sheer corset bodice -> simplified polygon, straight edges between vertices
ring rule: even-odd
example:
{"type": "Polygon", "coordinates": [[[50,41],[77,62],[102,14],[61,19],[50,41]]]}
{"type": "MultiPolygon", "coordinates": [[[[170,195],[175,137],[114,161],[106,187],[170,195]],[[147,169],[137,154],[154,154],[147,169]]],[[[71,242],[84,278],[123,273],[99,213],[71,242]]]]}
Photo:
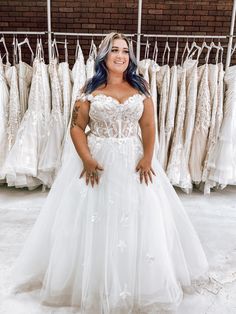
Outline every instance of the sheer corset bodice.
{"type": "Polygon", "coordinates": [[[138,122],[142,115],[143,111],[143,101],[146,96],[139,94],[135,94],[126,99],[122,104],[116,99],[110,96],[104,94],[100,94],[94,95],[90,94],[82,98],[87,99],[90,103],[90,108],[89,115],[90,119],[89,124],[90,130],[93,135],[104,138],[126,138],[138,135],[139,126],[138,122]]]}

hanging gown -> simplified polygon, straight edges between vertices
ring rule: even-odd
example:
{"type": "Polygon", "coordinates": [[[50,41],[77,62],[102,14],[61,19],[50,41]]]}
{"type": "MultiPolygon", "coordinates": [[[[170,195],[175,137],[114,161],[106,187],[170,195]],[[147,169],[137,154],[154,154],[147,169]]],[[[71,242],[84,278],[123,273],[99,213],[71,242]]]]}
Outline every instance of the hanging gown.
{"type": "Polygon", "coordinates": [[[177,103],[178,89],[178,83],[177,66],[173,65],[170,70],[170,81],[168,97],[166,114],[165,129],[165,150],[166,166],[168,163],[169,155],[172,144],[173,134],[175,124],[176,110],[177,103]]]}
{"type": "Polygon", "coordinates": [[[167,165],[166,146],[165,125],[167,106],[169,90],[170,78],[170,69],[168,64],[161,66],[159,71],[157,73],[157,84],[158,92],[160,96],[159,107],[159,142],[158,159],[164,170],[165,170],[167,165]]]}
{"type": "Polygon", "coordinates": [[[95,59],[97,55],[97,49],[93,41],[92,39],[92,41],[89,56],[86,63],[86,74],[87,80],[91,79],[94,75],[95,71],[95,59]]]}
{"type": "Polygon", "coordinates": [[[8,119],[8,150],[10,150],[14,144],[16,139],[17,134],[20,124],[22,118],[19,94],[17,69],[15,65],[12,66],[8,68],[7,68],[5,73],[7,80],[8,84],[10,87],[10,92],[9,97],[10,97],[8,106],[9,110],[8,119]]]}
{"type": "Polygon", "coordinates": [[[236,72],[236,66],[232,66],[227,69],[225,73],[224,80],[226,87],[224,109],[224,116],[220,130],[218,139],[213,151],[211,159],[209,163],[210,170],[208,183],[209,187],[219,186],[222,188],[229,184],[236,184],[236,82],[235,78],[236,72]]]}
{"type": "MultiPolygon", "coordinates": [[[[86,80],[86,67],[85,65],[83,53],[80,45],[77,42],[76,61],[72,69],[71,75],[73,87],[72,89],[71,102],[71,111],[73,110],[74,104],[76,100],[80,97],[82,93],[82,89],[85,84],[86,80]]],[[[62,156],[61,158],[62,162],[68,158],[71,153],[72,141],[70,136],[68,136],[69,132],[69,126],[65,132],[65,136],[63,145],[62,156]]],[[[70,125],[71,116],[71,112],[70,115],[69,123],[70,125]]]]}
{"type": "Polygon", "coordinates": [[[140,73],[149,85],[150,82],[149,69],[152,63],[152,60],[150,59],[144,59],[140,61],[139,60],[138,67],[139,75],[140,73]]]}
{"type": "Polygon", "coordinates": [[[97,186],[86,185],[84,178],[78,179],[84,166],[74,147],[69,157],[62,166],[36,223],[14,268],[13,277],[18,291],[41,286],[41,298],[43,303],[56,306],[65,305],[78,307],[81,314],[157,313],[161,309],[172,309],[179,305],[183,296],[182,286],[188,286],[207,271],[208,265],[198,237],[178,197],[157,160],[153,157],[153,167],[158,175],[153,178],[153,184],[140,184],[139,175],[134,169],[143,155],[143,147],[138,134],[138,122],[142,115],[144,106],[143,101],[145,96],[136,93],[121,104],[115,98],[100,94],[94,96],[90,94],[82,98],[90,101],[89,124],[91,131],[87,137],[88,146],[93,157],[103,166],[104,170],[99,174],[100,180],[97,186]]]}
{"type": "Polygon", "coordinates": [[[20,110],[21,114],[21,119],[22,119],[28,107],[28,100],[30,88],[30,85],[32,80],[33,70],[31,66],[26,63],[22,61],[21,53],[21,49],[19,45],[18,50],[19,48],[19,64],[17,64],[18,79],[19,91],[20,110]]]}
{"type": "Polygon", "coordinates": [[[202,178],[202,182],[206,182],[208,175],[208,167],[209,157],[213,147],[216,141],[215,134],[216,117],[218,105],[218,81],[219,69],[218,64],[209,64],[208,69],[209,78],[208,79],[209,82],[210,98],[211,114],[210,119],[209,134],[206,145],[206,153],[203,165],[202,178]]]}
{"type": "Polygon", "coordinates": [[[63,105],[63,112],[64,128],[64,132],[65,134],[69,123],[71,110],[71,96],[72,92],[71,73],[71,69],[70,71],[68,62],[61,62],[59,65],[58,69],[58,73],[60,81],[60,83],[62,91],[63,105]]]}
{"type": "Polygon", "coordinates": [[[192,137],[194,128],[196,109],[196,105],[198,82],[198,72],[197,67],[198,63],[198,59],[194,60],[188,57],[183,64],[186,69],[186,109],[184,125],[184,140],[183,149],[184,157],[181,161],[181,170],[182,168],[180,180],[181,183],[180,187],[184,189],[188,193],[192,188],[192,182],[189,167],[189,160],[192,142],[192,137]]]}
{"type": "Polygon", "coordinates": [[[202,173],[207,150],[207,143],[209,131],[211,120],[211,112],[210,91],[209,87],[208,66],[208,62],[198,68],[198,74],[199,80],[197,97],[196,108],[196,116],[192,138],[192,144],[189,162],[189,165],[191,176],[192,181],[198,183],[202,182],[202,173]]]}
{"type": "Polygon", "coordinates": [[[171,145],[170,153],[167,170],[167,175],[172,185],[181,186],[181,188],[183,184],[180,180],[182,171],[181,167],[181,163],[185,160],[185,155],[183,150],[184,142],[184,122],[186,107],[186,67],[178,66],[177,70],[178,78],[178,99],[176,115],[176,121],[174,130],[172,146],[171,145]]]}
{"type": "Polygon", "coordinates": [[[4,164],[8,151],[8,138],[7,134],[8,122],[8,114],[9,106],[8,108],[9,100],[9,90],[6,79],[5,74],[5,66],[3,65],[1,55],[0,57],[0,92],[1,90],[0,97],[0,153],[0,183],[3,179],[4,180],[5,175],[2,173],[2,168],[4,164]]]}
{"type": "Polygon", "coordinates": [[[38,171],[37,176],[42,182],[46,187],[51,187],[55,176],[60,165],[60,158],[61,156],[63,139],[65,131],[65,128],[63,116],[63,99],[62,90],[59,78],[58,69],[58,62],[57,57],[51,60],[49,67],[50,80],[52,103],[52,108],[49,122],[49,126],[47,132],[47,136],[44,142],[44,146],[42,147],[42,151],[39,158],[38,165],[38,171]]]}
{"type": "Polygon", "coordinates": [[[158,108],[157,89],[157,81],[156,83],[157,72],[159,71],[160,67],[156,62],[152,60],[150,66],[149,65],[150,84],[150,91],[154,106],[154,111],[155,129],[156,133],[155,142],[155,155],[157,156],[158,149],[159,147],[158,122],[158,108]]]}
{"type": "Polygon", "coordinates": [[[38,162],[47,134],[51,107],[50,88],[48,74],[48,66],[46,65],[41,57],[41,48],[37,46],[37,52],[33,67],[33,75],[29,97],[28,104],[28,108],[23,118],[19,129],[17,135],[15,143],[9,153],[3,168],[6,175],[8,185],[18,187],[27,187],[31,189],[35,188],[41,184],[41,180],[37,179],[38,167],[38,162]]]}

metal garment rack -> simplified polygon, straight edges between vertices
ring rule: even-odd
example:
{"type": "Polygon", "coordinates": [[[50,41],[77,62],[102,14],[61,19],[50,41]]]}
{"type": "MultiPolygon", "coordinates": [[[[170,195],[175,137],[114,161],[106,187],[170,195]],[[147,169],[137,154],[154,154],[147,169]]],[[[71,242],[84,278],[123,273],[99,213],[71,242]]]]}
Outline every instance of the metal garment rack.
{"type": "MultiPolygon", "coordinates": [[[[215,36],[203,35],[180,35],[176,34],[176,35],[170,34],[172,35],[164,34],[141,34],[142,10],[142,0],[138,0],[138,17],[137,30],[137,34],[126,34],[131,37],[137,36],[137,40],[136,57],[139,62],[140,58],[141,36],[148,37],[155,37],[178,38],[225,38],[229,38],[227,51],[226,68],[230,65],[231,57],[232,46],[234,34],[234,30],[236,10],[236,0],[233,1],[233,6],[231,20],[230,34],[227,36],[219,36],[213,35],[215,36]]],[[[48,27],[47,32],[36,32],[10,31],[0,32],[0,33],[5,34],[25,34],[25,35],[29,34],[42,35],[47,34],[48,38],[48,47],[49,61],[51,58],[51,51],[52,33],[56,36],[92,36],[90,37],[97,36],[104,36],[107,34],[95,33],[72,33],[52,32],[51,21],[51,0],[47,0],[47,23],[48,27]]]]}

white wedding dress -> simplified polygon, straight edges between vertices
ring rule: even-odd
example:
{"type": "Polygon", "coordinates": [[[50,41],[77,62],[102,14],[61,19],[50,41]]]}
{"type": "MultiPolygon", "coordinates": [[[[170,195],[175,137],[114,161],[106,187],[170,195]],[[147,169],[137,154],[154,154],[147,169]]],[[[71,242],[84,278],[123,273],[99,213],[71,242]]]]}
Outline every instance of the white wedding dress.
{"type": "Polygon", "coordinates": [[[153,167],[157,173],[150,185],[140,184],[139,175],[134,169],[143,155],[143,147],[138,134],[138,122],[142,114],[144,95],[134,94],[121,104],[114,98],[101,94],[94,96],[90,94],[85,97],[90,103],[90,132],[87,137],[88,144],[91,154],[105,169],[99,173],[100,182],[92,188],[90,184],[86,185],[85,178],[78,178],[84,166],[74,148],[64,162],[50,191],[45,204],[18,260],[14,269],[14,281],[19,290],[40,287],[42,302],[50,305],[79,307],[80,313],[93,314],[155,313],[163,309],[173,309],[179,305],[183,296],[182,287],[191,285],[192,281],[205,274],[208,269],[208,264],[198,237],[179,199],[167,178],[159,162],[153,157],[153,167]]]}

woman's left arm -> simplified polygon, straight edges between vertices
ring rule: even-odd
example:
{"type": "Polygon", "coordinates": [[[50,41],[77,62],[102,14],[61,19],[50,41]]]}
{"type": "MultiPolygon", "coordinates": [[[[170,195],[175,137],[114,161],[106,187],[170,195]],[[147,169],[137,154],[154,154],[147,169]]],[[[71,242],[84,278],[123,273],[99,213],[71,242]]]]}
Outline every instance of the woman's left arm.
{"type": "Polygon", "coordinates": [[[144,153],[143,157],[139,162],[136,168],[137,171],[140,171],[140,182],[142,183],[144,178],[145,183],[148,185],[148,183],[149,179],[152,183],[152,174],[156,175],[155,174],[151,164],[153,155],[155,139],[155,132],[154,109],[153,102],[151,98],[151,97],[144,99],[144,108],[142,116],[139,121],[139,123],[141,130],[143,146],[144,153]]]}

